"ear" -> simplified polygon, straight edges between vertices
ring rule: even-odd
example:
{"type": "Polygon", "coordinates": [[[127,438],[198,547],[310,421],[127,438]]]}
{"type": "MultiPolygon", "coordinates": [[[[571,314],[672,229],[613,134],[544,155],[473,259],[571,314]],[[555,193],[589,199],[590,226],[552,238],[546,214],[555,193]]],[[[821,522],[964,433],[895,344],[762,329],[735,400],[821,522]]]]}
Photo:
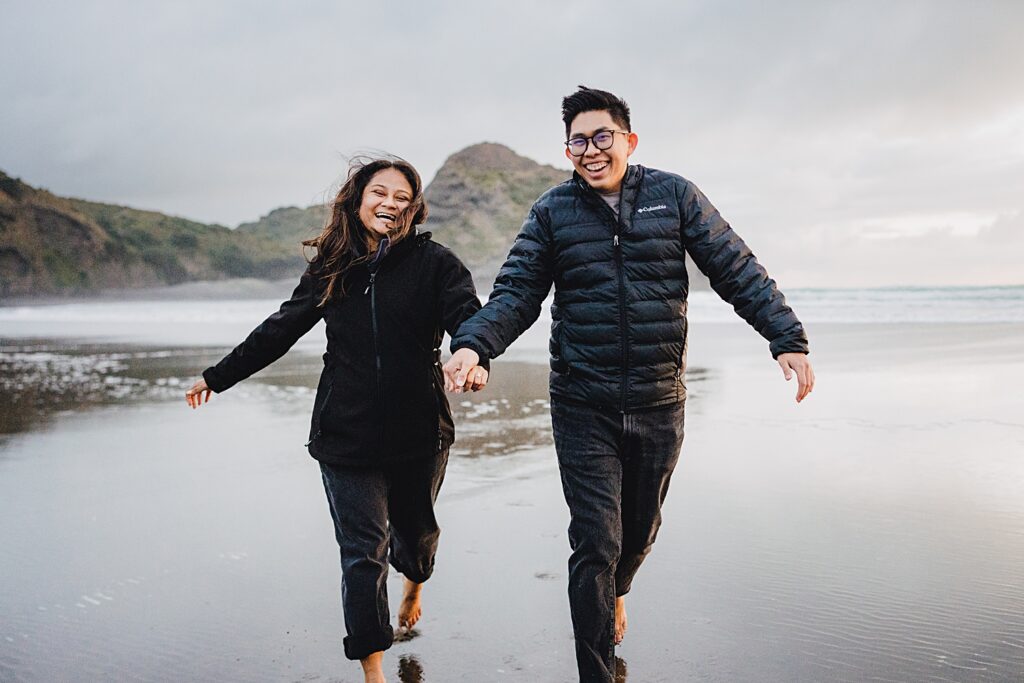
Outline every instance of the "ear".
{"type": "Polygon", "coordinates": [[[627,141],[628,147],[627,156],[631,155],[635,150],[638,144],[638,134],[631,132],[627,137],[627,141]]]}

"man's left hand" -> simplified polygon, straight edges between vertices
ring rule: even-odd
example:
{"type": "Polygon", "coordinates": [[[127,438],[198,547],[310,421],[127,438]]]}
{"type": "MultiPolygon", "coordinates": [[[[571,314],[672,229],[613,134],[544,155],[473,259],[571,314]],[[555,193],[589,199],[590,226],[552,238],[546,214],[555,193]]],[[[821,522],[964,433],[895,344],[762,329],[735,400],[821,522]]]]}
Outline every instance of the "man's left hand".
{"type": "Polygon", "coordinates": [[[783,371],[785,379],[789,381],[795,372],[798,380],[798,388],[795,401],[800,402],[814,389],[815,378],[812,366],[805,353],[782,353],[776,358],[783,371]]]}

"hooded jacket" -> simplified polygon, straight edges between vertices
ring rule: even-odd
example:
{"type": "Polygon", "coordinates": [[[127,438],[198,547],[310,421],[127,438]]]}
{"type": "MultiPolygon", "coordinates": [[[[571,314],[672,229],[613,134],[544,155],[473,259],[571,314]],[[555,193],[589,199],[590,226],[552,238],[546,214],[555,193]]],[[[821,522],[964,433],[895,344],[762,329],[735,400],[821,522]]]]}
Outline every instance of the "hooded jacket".
{"type": "Polygon", "coordinates": [[[535,321],[552,284],[555,288],[550,343],[550,392],[553,397],[626,412],[672,404],[685,399],[688,278],[685,263],[687,253],[710,280],[713,289],[768,341],[773,358],[784,352],[809,352],[804,328],[753,253],[694,184],[672,173],[631,165],[623,181],[618,215],[577,175],[545,192],[533,205],[497,277],[489,301],[479,313],[462,325],[452,340],[451,349],[470,348],[488,360],[498,356],[535,321]]]}
{"type": "Polygon", "coordinates": [[[344,279],[345,296],[334,296],[324,307],[318,307],[323,291],[316,260],[307,268],[291,297],[218,364],[202,372],[208,386],[218,394],[278,359],[322,318],[326,325],[327,349],[317,389],[307,447],[313,458],[331,465],[379,464],[430,455],[449,447],[455,439],[451,411],[444,393],[439,349],[445,331],[453,335],[460,324],[481,307],[469,272],[451,250],[430,240],[430,232],[413,235],[349,270],[344,279]]]}

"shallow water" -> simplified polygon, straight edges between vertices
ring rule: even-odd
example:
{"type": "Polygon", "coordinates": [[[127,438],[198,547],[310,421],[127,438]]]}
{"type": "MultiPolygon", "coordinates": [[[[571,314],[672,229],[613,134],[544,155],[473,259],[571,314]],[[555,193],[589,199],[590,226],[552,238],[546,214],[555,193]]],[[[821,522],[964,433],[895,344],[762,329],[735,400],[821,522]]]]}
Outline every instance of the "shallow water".
{"type": "MultiPolygon", "coordinates": [[[[665,526],[630,595],[630,632],[618,653],[629,681],[1019,681],[1024,668],[1024,393],[1024,325],[836,325],[810,324],[819,386],[808,402],[798,406],[757,336],[736,324],[694,325],[691,342],[686,445],[665,508],[665,526]]],[[[9,400],[0,418],[0,680],[231,680],[358,681],[357,670],[341,653],[337,553],[317,470],[303,448],[320,360],[314,341],[195,412],[181,398],[196,373],[227,350],[210,342],[189,347],[62,338],[0,341],[0,386],[9,400]]],[[[460,435],[437,510],[444,534],[418,637],[395,645],[387,659],[392,681],[568,681],[573,677],[572,641],[565,592],[568,522],[552,453],[544,365],[498,360],[487,392],[452,398],[460,435]]],[[[401,577],[389,578],[394,599],[401,577]]]]}

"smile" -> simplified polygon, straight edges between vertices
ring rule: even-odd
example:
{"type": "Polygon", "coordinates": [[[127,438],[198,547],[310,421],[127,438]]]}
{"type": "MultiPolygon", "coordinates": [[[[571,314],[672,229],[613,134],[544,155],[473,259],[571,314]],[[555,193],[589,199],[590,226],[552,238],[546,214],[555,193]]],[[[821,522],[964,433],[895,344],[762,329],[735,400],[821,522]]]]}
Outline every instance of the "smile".
{"type": "Polygon", "coordinates": [[[608,162],[602,162],[595,162],[583,165],[589,173],[595,173],[599,172],[603,170],[609,165],[608,162]]]}
{"type": "Polygon", "coordinates": [[[396,219],[395,215],[383,212],[375,213],[375,217],[387,221],[392,221],[392,222],[396,219]]]}

